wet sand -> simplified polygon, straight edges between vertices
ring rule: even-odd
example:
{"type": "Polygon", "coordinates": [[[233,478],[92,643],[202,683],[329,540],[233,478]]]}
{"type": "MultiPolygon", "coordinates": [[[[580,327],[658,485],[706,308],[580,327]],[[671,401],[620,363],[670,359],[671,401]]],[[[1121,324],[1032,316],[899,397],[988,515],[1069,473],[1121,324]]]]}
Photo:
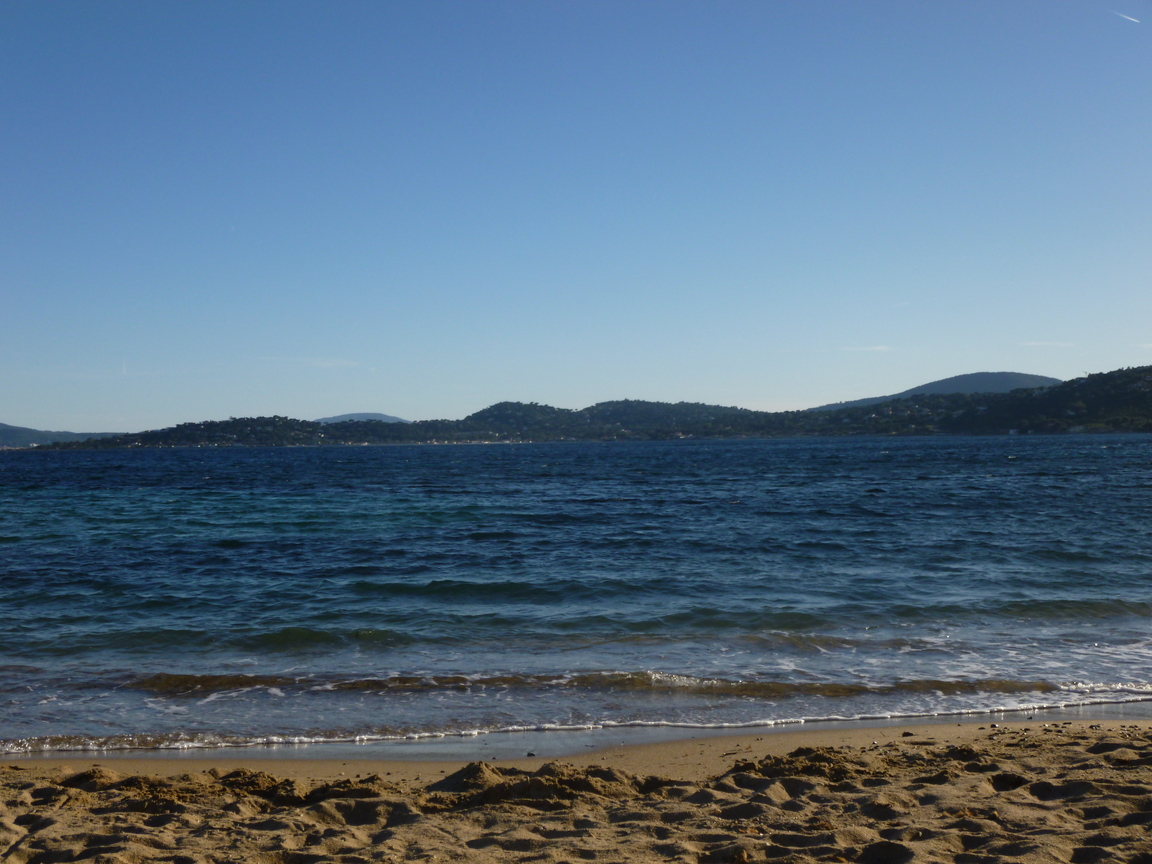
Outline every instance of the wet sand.
{"type": "Polygon", "coordinates": [[[692,739],[589,751],[560,760],[522,759],[487,763],[243,758],[221,752],[208,759],[132,757],[10,760],[0,771],[0,861],[7,863],[72,861],[264,862],[473,861],[861,862],[865,864],[1035,862],[1152,864],[1152,722],[1027,722],[849,728],[692,739]]]}

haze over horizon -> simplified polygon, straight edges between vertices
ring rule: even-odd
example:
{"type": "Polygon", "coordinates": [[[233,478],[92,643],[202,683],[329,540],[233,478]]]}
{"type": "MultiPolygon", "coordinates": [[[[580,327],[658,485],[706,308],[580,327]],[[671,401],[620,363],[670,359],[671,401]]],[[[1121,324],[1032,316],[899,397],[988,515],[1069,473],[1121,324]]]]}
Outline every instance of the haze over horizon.
{"type": "Polygon", "coordinates": [[[967,372],[1012,371],[1063,378],[1152,363],[1152,164],[1152,0],[925,3],[420,3],[80,3],[11,1],[0,4],[0,107],[6,122],[0,141],[0,423],[46,430],[138,430],[233,416],[278,414],[301,418],[379,411],[409,419],[460,418],[504,399],[578,408],[618,398],[700,402],[776,411],[879,396],[967,372]]]}

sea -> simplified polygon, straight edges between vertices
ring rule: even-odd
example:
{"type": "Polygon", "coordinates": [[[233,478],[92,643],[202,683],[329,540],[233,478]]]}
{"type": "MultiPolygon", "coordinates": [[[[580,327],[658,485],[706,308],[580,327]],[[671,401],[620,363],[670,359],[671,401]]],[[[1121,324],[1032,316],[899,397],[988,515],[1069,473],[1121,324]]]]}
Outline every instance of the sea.
{"type": "Polygon", "coordinates": [[[805,724],[1077,714],[1152,718],[1152,435],[850,438],[358,447],[210,448],[0,452],[0,751],[10,755],[148,749],[207,752],[220,748],[365,755],[560,752],[605,741],[793,728],[805,724]]]}

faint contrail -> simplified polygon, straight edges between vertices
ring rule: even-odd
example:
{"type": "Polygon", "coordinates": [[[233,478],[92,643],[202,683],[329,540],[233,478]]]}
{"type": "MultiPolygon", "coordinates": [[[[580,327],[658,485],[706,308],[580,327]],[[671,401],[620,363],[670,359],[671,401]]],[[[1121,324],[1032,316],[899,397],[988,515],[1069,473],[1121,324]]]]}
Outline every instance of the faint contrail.
{"type": "Polygon", "coordinates": [[[1141,23],[1139,20],[1114,10],[1110,10],[1115,14],[1124,19],[1136,23],[1141,23]]]}

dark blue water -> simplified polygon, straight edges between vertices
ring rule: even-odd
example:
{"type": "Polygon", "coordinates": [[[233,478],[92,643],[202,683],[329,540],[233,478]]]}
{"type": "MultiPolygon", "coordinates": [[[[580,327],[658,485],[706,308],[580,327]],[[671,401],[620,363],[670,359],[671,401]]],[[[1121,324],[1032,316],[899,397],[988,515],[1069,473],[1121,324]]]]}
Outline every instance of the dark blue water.
{"type": "Polygon", "coordinates": [[[359,739],[524,728],[582,728],[618,724],[740,725],[838,717],[900,716],[1152,699],[1152,439],[1145,435],[992,438],[832,439],[702,442],[0,453],[0,747],[7,750],[359,739]]]}

